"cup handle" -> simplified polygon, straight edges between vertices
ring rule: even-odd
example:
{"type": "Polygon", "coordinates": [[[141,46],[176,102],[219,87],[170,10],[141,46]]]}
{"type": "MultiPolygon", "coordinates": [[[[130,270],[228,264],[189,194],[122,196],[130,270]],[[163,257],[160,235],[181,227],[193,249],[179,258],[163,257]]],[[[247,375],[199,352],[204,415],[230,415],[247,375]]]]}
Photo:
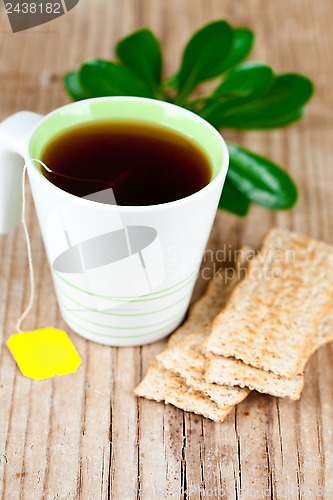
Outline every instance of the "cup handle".
{"type": "Polygon", "coordinates": [[[21,203],[22,170],[24,165],[24,156],[26,152],[25,148],[30,137],[33,129],[42,118],[42,115],[27,111],[21,111],[5,119],[0,125],[0,234],[6,234],[16,227],[20,219],[21,203]]]}

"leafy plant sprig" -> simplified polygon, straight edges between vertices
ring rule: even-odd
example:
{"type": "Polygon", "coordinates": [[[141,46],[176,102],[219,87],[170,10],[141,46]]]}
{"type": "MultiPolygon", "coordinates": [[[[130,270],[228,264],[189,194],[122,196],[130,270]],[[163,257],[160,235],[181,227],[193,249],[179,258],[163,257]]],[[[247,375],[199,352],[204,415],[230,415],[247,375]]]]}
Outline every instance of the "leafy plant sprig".
{"type": "MultiPolygon", "coordinates": [[[[294,73],[275,74],[270,66],[259,62],[241,62],[252,50],[255,35],[249,28],[233,27],[222,19],[206,25],[194,34],[185,47],[180,68],[170,79],[162,81],[162,53],[160,44],[152,32],[146,29],[135,32],[120,41],[116,47],[117,62],[95,59],[84,62],[78,70],[68,72],[64,77],[65,88],[74,101],[93,97],[127,95],[153,98],[174,103],[191,110],[207,120],[217,129],[230,128],[246,130],[279,128],[300,120],[304,113],[304,107],[313,94],[313,84],[307,77],[294,73]],[[218,78],[215,89],[208,95],[193,96],[203,82],[218,78]]],[[[253,153],[235,144],[228,142],[230,165],[219,207],[240,216],[246,215],[252,202],[273,210],[289,209],[296,203],[298,194],[295,183],[287,172],[268,159],[253,153]]]]}

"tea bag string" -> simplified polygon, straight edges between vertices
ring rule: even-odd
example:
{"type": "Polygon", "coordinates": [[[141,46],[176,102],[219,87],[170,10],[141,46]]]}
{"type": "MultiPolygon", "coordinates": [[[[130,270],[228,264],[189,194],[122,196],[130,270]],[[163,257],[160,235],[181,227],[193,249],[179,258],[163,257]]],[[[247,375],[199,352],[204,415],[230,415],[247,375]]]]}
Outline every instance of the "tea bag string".
{"type": "Polygon", "coordinates": [[[26,162],[23,168],[22,179],[22,204],[21,221],[24,232],[26,244],[29,270],[30,292],[29,302],[27,306],[19,318],[16,324],[16,331],[19,333],[23,333],[21,327],[24,320],[27,316],[31,310],[33,306],[35,294],[35,286],[34,271],[32,259],[31,243],[29,233],[26,222],[26,194],[25,187],[27,168],[26,162]]]}
{"type": "MultiPolygon", "coordinates": [[[[22,182],[21,191],[22,201],[21,222],[23,229],[25,237],[27,253],[29,271],[30,293],[28,304],[16,323],[16,329],[17,333],[24,333],[21,327],[23,322],[27,316],[30,312],[33,306],[35,295],[35,284],[34,271],[32,257],[31,243],[29,233],[26,222],[26,192],[25,188],[27,171],[27,163],[25,163],[23,168],[22,177],[22,182]]],[[[41,164],[41,166],[51,173],[51,171],[41,160],[37,159],[31,159],[31,161],[36,161],[41,164]]]]}

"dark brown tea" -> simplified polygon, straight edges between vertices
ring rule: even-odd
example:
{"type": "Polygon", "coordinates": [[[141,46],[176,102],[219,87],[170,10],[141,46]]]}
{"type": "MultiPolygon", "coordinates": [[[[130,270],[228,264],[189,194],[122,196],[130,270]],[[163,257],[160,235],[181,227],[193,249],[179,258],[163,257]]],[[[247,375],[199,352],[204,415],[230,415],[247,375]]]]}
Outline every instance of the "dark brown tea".
{"type": "Polygon", "coordinates": [[[41,159],[51,171],[49,172],[43,169],[43,173],[53,184],[66,191],[80,197],[106,189],[112,188],[118,205],[149,205],[170,202],[190,195],[207,185],[211,179],[212,172],[209,160],[197,145],[177,133],[158,127],[126,122],[98,122],[93,124],[85,124],[70,129],[52,140],[43,151],[41,159]]]}

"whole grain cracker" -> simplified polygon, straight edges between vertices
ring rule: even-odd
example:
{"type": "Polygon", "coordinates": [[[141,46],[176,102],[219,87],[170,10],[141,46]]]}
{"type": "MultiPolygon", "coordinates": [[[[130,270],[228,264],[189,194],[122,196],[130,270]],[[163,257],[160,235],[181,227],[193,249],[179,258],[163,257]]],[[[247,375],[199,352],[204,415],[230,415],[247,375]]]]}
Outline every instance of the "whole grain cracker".
{"type": "Polygon", "coordinates": [[[184,379],[187,386],[204,394],[217,404],[221,408],[228,406],[240,397],[242,401],[244,388],[236,387],[237,386],[220,385],[209,383],[205,380],[205,375],[206,359],[201,348],[202,341],[209,335],[210,327],[203,327],[200,331],[189,335],[174,347],[166,350],[157,356],[157,360],[167,369],[184,379]]]}
{"type": "Polygon", "coordinates": [[[248,392],[243,392],[241,397],[235,398],[229,405],[225,405],[221,408],[209,398],[201,392],[188,387],[183,379],[174,373],[166,369],[156,360],[150,366],[146,375],[142,382],[137,386],[134,392],[138,396],[153,400],[160,402],[164,401],[165,404],[170,404],[185,411],[189,411],[205,417],[217,422],[223,422],[226,416],[229,414],[236,404],[241,402],[246,396],[248,392]]]}
{"type": "Polygon", "coordinates": [[[299,367],[299,373],[291,379],[287,379],[273,373],[256,368],[245,364],[241,361],[230,357],[228,358],[210,353],[208,355],[205,376],[207,382],[218,384],[245,387],[278,397],[288,397],[293,400],[299,400],[304,384],[304,371],[306,364],[312,355],[318,348],[327,343],[333,341],[333,309],[331,309],[320,321],[318,325],[318,331],[311,344],[299,367]]]}
{"type": "Polygon", "coordinates": [[[274,229],[268,234],[258,255],[249,264],[246,278],[234,290],[226,307],[214,320],[212,332],[205,346],[209,352],[242,360],[246,364],[272,372],[287,378],[291,378],[296,375],[302,359],[316,333],[319,320],[329,306],[333,293],[333,247],[305,236],[282,229],[274,229]]]}
{"type": "Polygon", "coordinates": [[[299,398],[304,386],[304,376],[300,374],[288,379],[274,373],[247,365],[240,360],[231,357],[227,357],[211,354],[208,354],[205,376],[206,381],[222,387],[226,384],[233,386],[246,387],[252,390],[278,397],[288,397],[294,400],[300,399],[299,398]]]}

